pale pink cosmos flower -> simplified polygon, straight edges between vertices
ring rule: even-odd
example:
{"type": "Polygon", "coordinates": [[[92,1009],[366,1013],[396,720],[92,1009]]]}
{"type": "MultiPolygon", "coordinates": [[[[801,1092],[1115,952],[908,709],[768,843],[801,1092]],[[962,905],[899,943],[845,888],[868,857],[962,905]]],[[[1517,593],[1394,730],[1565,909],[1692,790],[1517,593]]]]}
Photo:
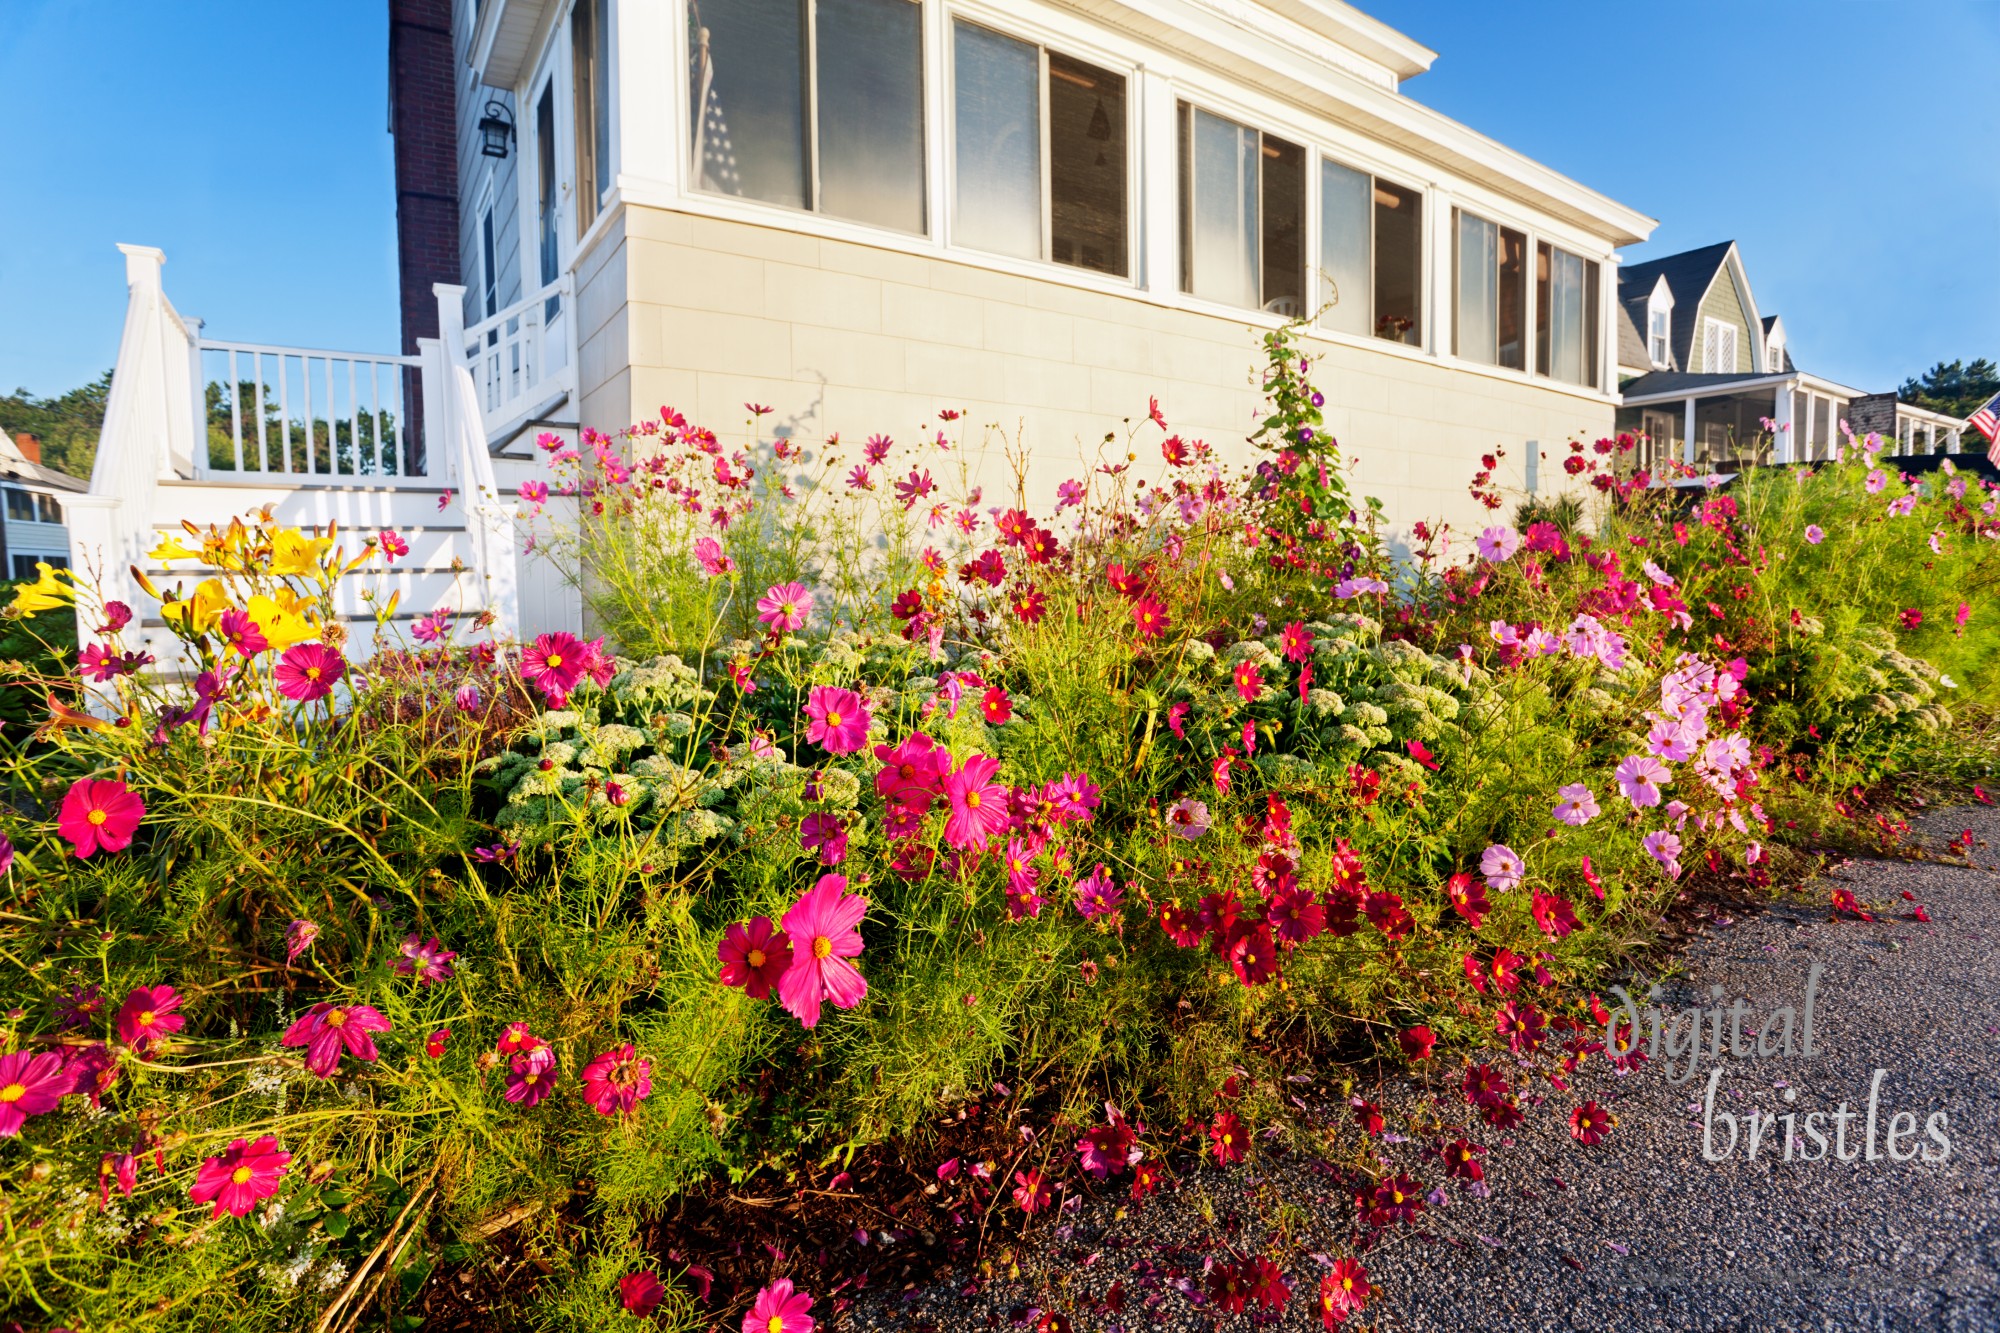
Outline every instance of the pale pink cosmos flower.
{"type": "Polygon", "coordinates": [[[1662,720],[1654,723],[1648,734],[1648,749],[1653,755],[1671,762],[1683,762],[1692,757],[1694,750],[1694,743],[1683,723],[1687,719],[1675,720],[1662,720]]]}
{"type": "Polygon", "coordinates": [[[1656,758],[1649,755],[1629,755],[1618,764],[1614,775],[1623,795],[1635,808],[1657,807],[1661,800],[1660,784],[1671,780],[1670,770],[1656,758]]]}
{"type": "Polygon", "coordinates": [[[1673,587],[1676,583],[1676,579],[1650,559],[1644,562],[1643,570],[1648,579],[1656,584],[1667,587],[1673,587]]]}
{"type": "Polygon", "coordinates": [[[1516,852],[1504,844],[1493,844],[1485,849],[1481,857],[1481,870],[1487,886],[1496,892],[1505,892],[1519,885],[1525,875],[1525,864],[1516,852]]]}
{"type": "Polygon", "coordinates": [[[794,581],[779,585],[772,585],[756,604],[760,619],[774,630],[785,632],[797,631],[805,626],[814,608],[814,597],[804,584],[794,581]]]}
{"type": "Polygon", "coordinates": [[[864,947],[858,928],[869,904],[862,895],[846,893],[848,881],[843,875],[827,874],[785,914],[782,925],[793,946],[792,963],[777,987],[781,1004],[811,1030],[820,1019],[822,1000],[830,1000],[837,1008],[850,1009],[858,1005],[867,993],[866,980],[849,960],[860,955],[864,947]]]}
{"type": "Polygon", "coordinates": [[[1479,555],[1484,559],[1496,563],[1503,562],[1509,559],[1519,550],[1522,540],[1520,534],[1513,528],[1501,524],[1485,528],[1475,540],[1479,555]]]}
{"type": "Polygon", "coordinates": [[[1500,646],[1517,646],[1520,642],[1519,629],[1503,620],[1493,620],[1489,626],[1489,635],[1500,646]]]}
{"type": "MultiPolygon", "coordinates": [[[[1530,658],[1554,655],[1562,649],[1562,640],[1550,630],[1537,626],[1521,639],[1521,646],[1525,654],[1530,658]]],[[[1619,637],[1615,635],[1609,635],[1608,639],[1615,640],[1619,637]]]]}
{"type": "Polygon", "coordinates": [[[1865,489],[1870,494],[1880,493],[1885,487],[1889,479],[1887,473],[1877,467],[1868,473],[1865,482],[1865,489]]]}
{"type": "Polygon", "coordinates": [[[1892,517],[1899,517],[1906,516],[1913,512],[1917,503],[1917,496],[1913,494],[1905,494],[1892,500],[1888,506],[1888,514],[1892,517]]]}
{"type": "Polygon", "coordinates": [[[1825,531],[1818,524],[1809,524],[1804,531],[1804,537],[1808,544],[1818,546],[1825,538],[1825,531]]]}
{"type": "Polygon", "coordinates": [[[1682,846],[1681,841],[1675,833],[1663,830],[1646,835],[1641,844],[1647,854],[1657,861],[1669,876],[1678,879],[1680,868],[1677,858],[1682,846]]]}
{"type": "Polygon", "coordinates": [[[1560,822],[1573,826],[1581,826],[1600,814],[1600,808],[1588,786],[1583,783],[1571,783],[1558,788],[1558,794],[1561,799],[1554,809],[1553,817],[1560,822]]]}

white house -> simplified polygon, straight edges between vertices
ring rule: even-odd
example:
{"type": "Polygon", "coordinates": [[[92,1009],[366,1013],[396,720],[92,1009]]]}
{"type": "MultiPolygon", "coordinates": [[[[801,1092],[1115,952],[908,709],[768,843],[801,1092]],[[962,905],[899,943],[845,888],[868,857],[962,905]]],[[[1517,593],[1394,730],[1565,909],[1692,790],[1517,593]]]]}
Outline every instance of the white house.
{"type": "Polygon", "coordinates": [[[40,443],[33,434],[0,432],[0,577],[35,579],[37,562],[64,569],[71,562],[64,508],[65,500],[86,490],[86,482],[42,465],[40,443]]]}

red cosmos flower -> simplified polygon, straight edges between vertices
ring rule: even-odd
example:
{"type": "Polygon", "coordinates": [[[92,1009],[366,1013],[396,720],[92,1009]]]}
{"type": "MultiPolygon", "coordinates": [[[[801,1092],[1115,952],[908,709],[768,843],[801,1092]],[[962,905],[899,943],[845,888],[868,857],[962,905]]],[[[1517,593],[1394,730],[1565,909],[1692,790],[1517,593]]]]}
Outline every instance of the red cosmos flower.
{"type": "Polygon", "coordinates": [[[1412,1222],[1426,1207],[1423,1186],[1406,1175],[1400,1174],[1378,1183],[1367,1202],[1366,1219],[1371,1226],[1381,1228],[1400,1223],[1412,1222]]]}
{"type": "Polygon", "coordinates": [[[100,1212],[108,1206],[111,1187],[115,1182],[122,1196],[129,1199],[136,1189],[138,1160],[135,1154],[106,1152],[100,1158],[100,1212]]]}
{"type": "Polygon", "coordinates": [[[274,669],[274,680],[282,696],[297,702],[313,702],[326,697],[345,674],[346,664],[338,652],[321,643],[302,643],[285,650],[274,669]]]}
{"type": "Polygon", "coordinates": [[[1017,509],[1008,509],[995,519],[995,525],[1007,545],[1020,545],[1036,526],[1034,520],[1024,511],[1017,509]]]}
{"type": "Polygon", "coordinates": [[[1617,1123],[1616,1117],[1603,1108],[1592,1099],[1572,1110],[1570,1124],[1573,1137],[1587,1146],[1593,1146],[1603,1140],[1617,1123]]]}
{"type": "Polygon", "coordinates": [[[1846,888],[1835,888],[1831,894],[1831,905],[1836,913],[1848,915],[1862,921],[1874,921],[1873,915],[1861,908],[1853,893],[1846,888]]]}
{"type": "Polygon", "coordinates": [[[1288,1302],[1290,1287],[1278,1265],[1266,1255],[1259,1255],[1243,1264],[1242,1272],[1251,1284],[1250,1296],[1267,1311],[1280,1309],[1288,1302]]]}
{"type": "Polygon", "coordinates": [[[585,1098],[601,1116],[631,1115],[638,1101],[648,1097],[652,1089],[651,1062],[639,1056],[633,1043],[601,1053],[587,1064],[581,1073],[585,1098]]]}
{"type": "Polygon", "coordinates": [[[1280,942],[1294,947],[1315,937],[1326,929],[1326,912],[1308,888],[1294,884],[1278,891],[1267,908],[1267,917],[1273,933],[1280,942]]]}
{"type": "Polygon", "coordinates": [[[1393,940],[1410,935],[1415,922],[1399,896],[1389,891],[1369,892],[1364,902],[1364,912],[1369,922],[1386,937],[1393,940]]]}
{"type": "Polygon", "coordinates": [[[997,685],[987,689],[982,697],[981,704],[982,711],[987,721],[996,725],[1003,725],[1011,720],[1013,713],[1012,701],[1007,691],[997,685]]]}
{"type": "Polygon", "coordinates": [[[1320,1304],[1323,1326],[1326,1330],[1336,1330],[1349,1316],[1360,1312],[1372,1295],[1373,1289],[1361,1264],[1352,1258],[1343,1258],[1335,1262],[1331,1271],[1323,1278],[1320,1290],[1320,1304]]]}
{"type": "Polygon", "coordinates": [[[1247,702],[1254,702],[1264,688],[1260,669],[1251,662],[1245,661],[1237,664],[1233,673],[1235,687],[1240,697],[1247,702]]]}
{"type": "Polygon", "coordinates": [[[1323,893],[1324,913],[1327,931],[1339,939],[1355,934],[1359,929],[1359,916],[1366,895],[1362,891],[1334,884],[1328,887],[1323,893]]]}
{"type": "Polygon", "coordinates": [[[1310,658],[1314,644],[1313,637],[1302,622],[1291,622],[1285,626],[1280,635],[1281,652],[1285,659],[1295,663],[1304,663],[1310,658]]]}
{"type": "Polygon", "coordinates": [[[1378,1105],[1361,1098],[1355,1098],[1352,1107],[1357,1123],[1364,1133],[1373,1136],[1381,1135],[1386,1127],[1386,1121],[1381,1109],[1378,1105]]]}
{"type": "Polygon", "coordinates": [[[1163,430],[1167,429],[1167,424],[1156,396],[1149,396],[1149,402],[1148,413],[1149,419],[1163,430]]]}
{"type": "Polygon", "coordinates": [[[1414,1062],[1429,1059],[1435,1044],[1435,1034],[1426,1026],[1420,1025],[1404,1031],[1400,1035],[1399,1040],[1406,1057],[1414,1062]]]}
{"type": "Polygon", "coordinates": [[[922,594],[916,589],[907,589],[896,596],[892,601],[890,608],[892,616],[899,620],[910,620],[922,612],[924,605],[922,594]]]}
{"type": "Polygon", "coordinates": [[[57,828],[60,835],[72,844],[77,859],[87,859],[98,850],[115,853],[129,846],[144,815],[145,807],[142,799],[121,781],[79,778],[69,787],[58,813],[57,828]]]}
{"type": "Polygon", "coordinates": [[[1164,634],[1172,623],[1164,604],[1150,597],[1140,596],[1132,605],[1131,616],[1135,625],[1143,638],[1154,639],[1164,634]]]}
{"type": "Polygon", "coordinates": [[[65,1095],[72,1091],[72,1077],[58,1054],[17,1051],[0,1057],[0,1137],[17,1136],[28,1117],[43,1114],[56,1109],[65,1095]]]}
{"type": "Polygon", "coordinates": [[[1048,1185],[1040,1171],[1030,1169],[1016,1172],[1014,1176],[1016,1185],[1012,1192],[1013,1201],[1027,1214],[1032,1215],[1049,1206],[1052,1196],[1048,1185]]]}
{"type": "Polygon", "coordinates": [[[1277,972],[1277,949],[1269,927],[1260,919],[1238,922],[1232,934],[1228,953],[1232,968],[1241,982],[1248,988],[1268,982],[1277,972]]]}
{"type": "Polygon", "coordinates": [[[1506,1097],[1510,1088],[1503,1074],[1487,1064],[1481,1064],[1467,1069],[1461,1081],[1461,1091],[1467,1102],[1474,1106],[1490,1104],[1506,1097]]]}
{"type": "Polygon", "coordinates": [[[1106,578],[1112,588],[1124,598],[1133,599],[1142,596],[1146,590],[1147,582],[1144,570],[1128,572],[1123,563],[1111,563],[1106,570],[1106,578]]]}
{"type": "Polygon", "coordinates": [[[333,1075],[344,1052],[364,1061],[375,1061],[379,1054],[369,1033],[391,1031],[390,1021],[378,1011],[367,1005],[338,1006],[330,1002],[319,1002],[287,1029],[280,1044],[306,1048],[306,1069],[324,1079],[333,1075]]]}
{"type": "Polygon", "coordinates": [[[89,1097],[93,1110],[101,1108],[102,1098],[118,1080],[119,1065],[105,1043],[98,1042],[81,1047],[63,1047],[59,1053],[65,1061],[64,1075],[72,1082],[69,1091],[89,1097]]]}
{"type": "Polygon", "coordinates": [[[1026,535],[1022,544],[1027,558],[1032,565],[1046,563],[1055,557],[1060,551],[1059,544],[1053,534],[1045,529],[1035,528],[1026,535]]]}
{"type": "Polygon", "coordinates": [[[1457,1139],[1445,1146],[1441,1153],[1448,1178],[1460,1178],[1476,1183],[1483,1181],[1483,1167],[1477,1159],[1478,1154],[1483,1153],[1483,1147],[1463,1139],[1457,1139]]]}
{"type": "Polygon", "coordinates": [[[1552,939],[1561,939],[1576,930],[1579,924],[1572,905],[1562,897],[1534,890],[1532,904],[1532,915],[1538,927],[1552,939]]]}
{"type": "Polygon", "coordinates": [[[1544,1038],[1544,1017],[1533,1005],[1510,1000],[1496,1014],[1495,1025],[1497,1033],[1507,1039],[1511,1049],[1516,1053],[1535,1050],[1541,1045],[1544,1038]]]}
{"type": "Polygon", "coordinates": [[[1161,446],[1162,456],[1169,466],[1178,468],[1185,465],[1189,460],[1189,453],[1183,440],[1178,435],[1171,435],[1162,441],[1161,446]]]}
{"type": "Polygon", "coordinates": [[[1482,1104],[1480,1110],[1482,1120],[1490,1126],[1504,1131],[1517,1127],[1524,1119],[1517,1097],[1510,1096],[1482,1104]]]}
{"type": "Polygon", "coordinates": [[[226,1213],[239,1217],[247,1215],[258,1201],[276,1194],[280,1180],[289,1170],[290,1153],[278,1150],[275,1136],[265,1135],[252,1142],[240,1138],[233,1141],[224,1153],[204,1159],[188,1196],[195,1203],[214,1201],[212,1219],[218,1219],[226,1213]]]}
{"type": "Polygon", "coordinates": [[[1358,854],[1349,845],[1345,838],[1337,837],[1335,847],[1329,861],[1329,868],[1335,888],[1363,893],[1367,888],[1365,868],[1358,854]]]}
{"type": "Polygon", "coordinates": [[[1379,773],[1356,764],[1349,764],[1347,772],[1350,791],[1359,805],[1365,807],[1373,805],[1379,798],[1379,791],[1382,779],[1379,773]]]}
{"type": "Polygon", "coordinates": [[[968,584],[982,582],[991,587],[998,587],[1005,581],[1006,568],[1004,559],[997,550],[988,550],[961,567],[959,573],[961,581],[968,584]]]}
{"type": "Polygon", "coordinates": [[[1159,919],[1161,927],[1176,946],[1184,948],[1196,947],[1200,942],[1205,931],[1199,918],[1174,902],[1162,902],[1159,907],[1159,919]]]}
{"type": "Polygon", "coordinates": [[[1913,630],[1919,627],[1923,620],[1923,614],[1921,610],[1916,608],[1906,608],[1899,613],[1899,619],[1905,629],[1913,630]]]}
{"type": "Polygon", "coordinates": [[[383,553],[386,563],[393,564],[394,560],[409,553],[409,544],[393,529],[385,529],[380,532],[378,540],[379,547],[383,553]]]}
{"type": "Polygon", "coordinates": [[[441,1058],[444,1053],[451,1033],[449,1028],[441,1028],[430,1033],[426,1040],[425,1049],[427,1057],[435,1060],[441,1058]]]}
{"type": "Polygon", "coordinates": [[[154,987],[139,987],[130,992],[118,1012],[116,1025],[120,1041],[142,1053],[157,1039],[183,1030],[186,1017],[176,1012],[182,999],[169,985],[154,987]]]}
{"type": "Polygon", "coordinates": [[[642,1318],[650,1316],[664,1300],[666,1288],[652,1269],[646,1269],[627,1274],[619,1279],[620,1300],[624,1309],[642,1318]]]}
{"type": "Polygon", "coordinates": [[[1241,1121],[1234,1113],[1222,1112],[1214,1117],[1207,1131],[1212,1143],[1214,1156],[1219,1165],[1229,1165],[1242,1161],[1247,1153],[1248,1135],[1241,1121]]]}
{"type": "Polygon", "coordinates": [[[1012,612],[1023,624],[1034,624],[1042,620],[1046,613],[1047,605],[1045,596],[1039,589],[1028,589],[1015,595],[1011,603],[1012,612]]]}
{"type": "Polygon", "coordinates": [[[1413,739],[1405,743],[1405,747],[1407,752],[1412,759],[1424,767],[1432,771],[1439,771],[1440,766],[1435,760],[1433,753],[1420,741],[1413,739]]]}
{"type": "Polygon", "coordinates": [[[1226,1313],[1242,1313],[1250,1298],[1251,1283],[1238,1267],[1225,1263],[1215,1263],[1210,1271],[1209,1294],[1211,1302],[1226,1313]]]}
{"type": "Polygon", "coordinates": [[[1134,1166],[1134,1179],[1130,1188],[1130,1197],[1135,1201],[1142,1200],[1157,1190],[1161,1182],[1160,1170],[1157,1164],[1147,1160],[1142,1160],[1134,1166]]]}
{"type": "Polygon", "coordinates": [[[546,1046],[546,1042],[531,1032],[527,1023],[522,1021],[508,1023],[496,1043],[496,1051],[503,1055],[511,1055],[546,1046]]]}

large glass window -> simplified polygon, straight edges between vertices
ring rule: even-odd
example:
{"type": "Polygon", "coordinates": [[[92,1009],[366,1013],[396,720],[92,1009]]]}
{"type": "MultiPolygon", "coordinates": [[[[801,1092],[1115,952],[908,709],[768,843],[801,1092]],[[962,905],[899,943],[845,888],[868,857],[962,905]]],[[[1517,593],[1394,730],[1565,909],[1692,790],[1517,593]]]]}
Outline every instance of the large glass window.
{"type": "Polygon", "coordinates": [[[689,171],[700,187],[910,232],[924,231],[924,149],[921,8],[914,0],[689,0],[691,142],[689,171]]]}
{"type": "Polygon", "coordinates": [[[609,159],[608,31],[604,19],[604,0],[577,0],[571,19],[572,82],[574,106],[573,123],[577,172],[577,224],[580,234],[591,225],[599,211],[609,159]]]}
{"type": "Polygon", "coordinates": [[[1462,358],[1514,369],[1525,369],[1525,234],[1460,211],[1456,215],[1456,289],[1455,352],[1462,358]]]}
{"type": "Polygon", "coordinates": [[[1420,341],[1416,316],[1420,283],[1420,204],[1417,194],[1329,160],[1321,160],[1320,323],[1324,327],[1362,336],[1370,334],[1412,343],[1420,341]]]}
{"type": "Polygon", "coordinates": [[[1543,375],[1571,384],[1598,386],[1598,265],[1544,242],[1537,245],[1537,366],[1543,375]]]}
{"type": "Polygon", "coordinates": [[[1184,103],[1180,108],[1182,290],[1203,298],[1291,315],[1299,313],[1303,296],[1303,149],[1184,103]]]}
{"type": "Polygon", "coordinates": [[[954,28],[955,100],[955,241],[970,247],[1030,259],[1045,259],[1122,276],[1128,273],[1125,79],[1121,76],[971,24],[959,23],[954,28]]]}

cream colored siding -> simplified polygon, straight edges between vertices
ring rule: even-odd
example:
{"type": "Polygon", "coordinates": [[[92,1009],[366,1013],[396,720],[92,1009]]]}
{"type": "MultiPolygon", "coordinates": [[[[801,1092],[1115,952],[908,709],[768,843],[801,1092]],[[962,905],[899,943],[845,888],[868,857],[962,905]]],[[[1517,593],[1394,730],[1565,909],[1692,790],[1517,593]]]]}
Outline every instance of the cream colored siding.
{"type": "MultiPolygon", "coordinates": [[[[855,443],[878,430],[905,442],[937,428],[937,411],[955,407],[988,504],[1012,497],[999,436],[1018,440],[1029,451],[1028,500],[1046,510],[1059,482],[1096,463],[1106,431],[1119,433],[1112,455],[1123,461],[1125,419],[1142,420],[1154,394],[1177,432],[1215,444],[1229,463],[1250,461],[1245,436],[1255,427],[1260,330],[1237,320],[935,258],[665,210],[627,206],[579,266],[579,326],[583,424],[610,431],[673,406],[728,439],[740,439],[747,401],[774,407],[763,423],[814,443],[833,430],[855,443]]],[[[1443,517],[1462,533],[1491,521],[1465,491],[1480,455],[1503,445],[1510,454],[1498,480],[1520,486],[1524,441],[1539,440],[1552,459],[1564,440],[1609,434],[1614,406],[1512,377],[1482,375],[1388,348],[1314,343],[1315,379],[1326,395],[1328,424],[1354,460],[1357,488],[1383,499],[1396,526],[1443,517]]],[[[1136,436],[1141,475],[1160,475],[1159,432],[1148,424],[1136,436]]]]}

